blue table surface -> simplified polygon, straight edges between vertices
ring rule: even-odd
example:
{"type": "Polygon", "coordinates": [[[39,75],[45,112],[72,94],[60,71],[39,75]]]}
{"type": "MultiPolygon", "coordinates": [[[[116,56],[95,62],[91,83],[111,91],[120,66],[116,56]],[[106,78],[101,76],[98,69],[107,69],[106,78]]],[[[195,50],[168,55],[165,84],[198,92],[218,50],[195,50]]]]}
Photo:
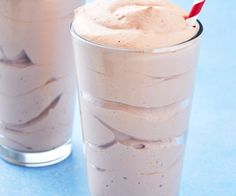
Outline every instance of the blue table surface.
{"type": "MultiPolygon", "coordinates": [[[[236,42],[236,25],[235,21],[236,15],[236,1],[228,0],[221,3],[217,1],[209,0],[206,4],[203,12],[201,16],[201,20],[205,27],[198,69],[198,73],[189,132],[185,159],[180,196],[236,196],[236,88],[236,54],[235,50],[236,42]]],[[[84,165],[83,152],[81,142],[79,118],[78,110],[76,105],[75,124],[73,142],[73,154],[66,160],[59,164],[43,168],[25,168],[12,165],[0,160],[0,196],[88,196],[84,165]]],[[[191,6],[192,1],[175,0],[179,5],[183,5],[186,9],[191,6]]]]}

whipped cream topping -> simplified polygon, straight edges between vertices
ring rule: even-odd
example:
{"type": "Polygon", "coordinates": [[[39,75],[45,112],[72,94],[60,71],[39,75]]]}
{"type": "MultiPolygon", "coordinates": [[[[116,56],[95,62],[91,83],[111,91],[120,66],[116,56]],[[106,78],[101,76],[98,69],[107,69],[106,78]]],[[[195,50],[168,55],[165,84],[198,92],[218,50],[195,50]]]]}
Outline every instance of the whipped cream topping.
{"type": "Polygon", "coordinates": [[[162,47],[166,47],[187,41],[196,35],[197,31],[197,28],[188,25],[185,19],[185,11],[167,0],[108,0],[96,0],[91,3],[78,8],[75,13],[74,28],[76,32],[82,37],[88,40],[99,44],[122,48],[133,49],[150,49],[162,47]]]}

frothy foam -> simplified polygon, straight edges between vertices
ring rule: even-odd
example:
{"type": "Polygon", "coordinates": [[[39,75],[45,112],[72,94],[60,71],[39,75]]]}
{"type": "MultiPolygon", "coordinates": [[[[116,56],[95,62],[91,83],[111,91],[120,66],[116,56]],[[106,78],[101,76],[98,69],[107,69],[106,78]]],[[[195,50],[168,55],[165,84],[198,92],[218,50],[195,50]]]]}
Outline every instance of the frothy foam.
{"type": "Polygon", "coordinates": [[[116,0],[112,0],[108,1],[104,0],[98,0],[79,8],[75,13],[75,19],[74,26],[75,30],[79,35],[88,40],[97,43],[114,47],[133,49],[148,49],[171,46],[191,39],[197,33],[197,28],[188,25],[185,19],[186,12],[167,0],[122,0],[124,1],[116,0]]]}

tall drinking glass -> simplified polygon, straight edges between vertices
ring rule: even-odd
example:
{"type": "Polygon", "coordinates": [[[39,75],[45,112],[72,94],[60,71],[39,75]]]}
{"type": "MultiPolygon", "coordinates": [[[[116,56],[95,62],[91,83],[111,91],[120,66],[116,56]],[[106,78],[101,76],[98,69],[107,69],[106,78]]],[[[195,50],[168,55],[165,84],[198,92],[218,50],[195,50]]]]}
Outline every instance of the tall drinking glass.
{"type": "Polygon", "coordinates": [[[119,196],[123,195],[130,196],[155,196],[159,195],[172,196],[178,195],[185,146],[189,120],[194,83],[195,72],[198,56],[200,36],[203,30],[202,25],[198,21],[198,33],[191,40],[169,47],[152,50],[137,50],[121,49],[104,46],[85,40],[76,33],[72,25],[72,32],[78,79],[80,107],[89,186],[91,196],[119,196]]]}

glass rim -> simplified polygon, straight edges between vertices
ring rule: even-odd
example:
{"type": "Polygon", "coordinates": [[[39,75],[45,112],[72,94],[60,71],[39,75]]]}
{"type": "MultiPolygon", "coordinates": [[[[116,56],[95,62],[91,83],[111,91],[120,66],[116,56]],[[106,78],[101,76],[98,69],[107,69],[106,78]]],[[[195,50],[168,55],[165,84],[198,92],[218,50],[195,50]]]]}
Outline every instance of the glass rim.
{"type": "Polygon", "coordinates": [[[202,34],[204,29],[202,24],[198,19],[197,21],[199,28],[197,33],[191,38],[190,39],[180,43],[165,47],[159,47],[152,49],[134,49],[115,47],[107,45],[103,45],[95,42],[90,41],[81,36],[75,31],[74,26],[74,21],[71,22],[70,27],[70,31],[72,35],[73,36],[78,39],[84,43],[85,43],[92,46],[103,49],[106,49],[119,52],[141,53],[159,53],[177,50],[177,49],[181,49],[186,47],[193,42],[199,38],[202,34]]]}

